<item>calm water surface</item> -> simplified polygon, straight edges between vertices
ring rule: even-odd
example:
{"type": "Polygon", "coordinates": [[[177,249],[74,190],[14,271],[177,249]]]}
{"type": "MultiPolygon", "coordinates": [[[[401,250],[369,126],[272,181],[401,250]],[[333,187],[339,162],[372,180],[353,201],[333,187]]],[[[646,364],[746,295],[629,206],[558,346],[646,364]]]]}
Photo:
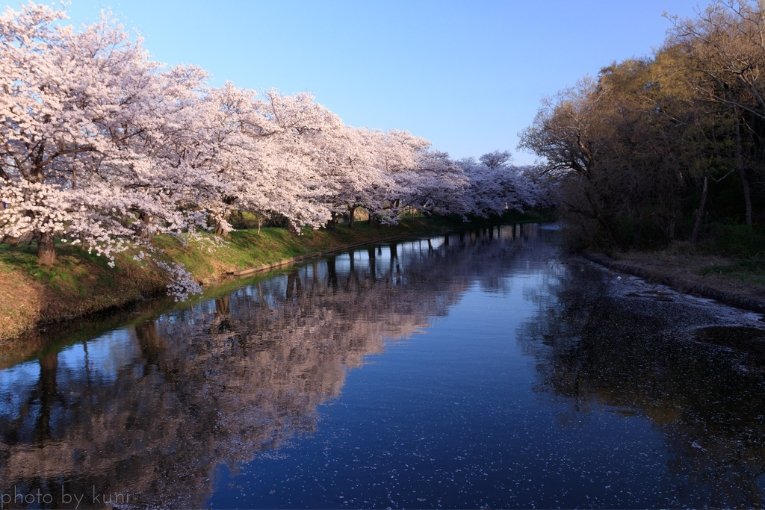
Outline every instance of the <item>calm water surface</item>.
{"type": "Polygon", "coordinates": [[[185,308],[82,325],[72,333],[50,331],[30,343],[36,352],[4,353],[0,381],[0,497],[16,497],[17,507],[91,507],[110,502],[126,507],[573,507],[764,506],[765,482],[765,325],[760,316],[690,297],[560,255],[557,230],[550,226],[505,227],[498,230],[381,246],[340,255],[252,282],[216,299],[205,299],[185,308]]]}

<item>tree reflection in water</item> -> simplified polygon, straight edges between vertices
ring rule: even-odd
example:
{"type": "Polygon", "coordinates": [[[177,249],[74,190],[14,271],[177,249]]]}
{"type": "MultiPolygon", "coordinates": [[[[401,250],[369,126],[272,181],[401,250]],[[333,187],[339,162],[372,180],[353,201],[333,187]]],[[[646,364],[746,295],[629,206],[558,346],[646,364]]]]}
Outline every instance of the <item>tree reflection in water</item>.
{"type": "Polygon", "coordinates": [[[427,326],[430,317],[446,315],[472,281],[488,289],[501,289],[517,253],[517,243],[505,241],[535,232],[527,225],[526,232],[510,227],[437,239],[394,244],[332,256],[186,309],[42,355],[36,360],[0,372],[0,479],[4,493],[50,493],[60,502],[61,493],[130,493],[130,503],[179,507],[202,506],[211,491],[214,469],[222,463],[235,470],[237,465],[278,447],[293,436],[312,433],[317,427],[317,406],[340,395],[348,369],[362,366],[365,356],[383,351],[386,340],[402,339],[427,326]]]}
{"type": "MultiPolygon", "coordinates": [[[[558,266],[546,276],[545,284],[527,296],[538,303],[538,313],[521,328],[517,337],[527,353],[534,356],[541,381],[539,390],[569,398],[571,413],[590,413],[605,406],[618,413],[643,415],[651,419],[663,434],[667,452],[666,482],[669,492],[688,499],[673,502],[682,505],[708,505],[714,507],[762,507],[765,466],[765,379],[762,369],[761,349],[744,350],[697,341],[707,329],[697,326],[724,322],[724,307],[674,294],[661,292],[629,291],[630,284],[583,261],[573,261],[558,266]]],[[[738,327],[716,327],[720,345],[735,337],[738,327]]]]}
{"type": "MultiPolygon", "coordinates": [[[[348,371],[364,364],[366,357],[429,326],[433,317],[446,316],[464,296],[463,306],[438,325],[443,332],[417,341],[429,349],[404,353],[410,373],[398,374],[396,364],[376,373],[402,378],[388,389],[439,420],[410,422],[385,405],[366,409],[375,419],[388,418],[406,430],[373,431],[353,441],[379,441],[366,452],[368,472],[343,472],[345,441],[321,446],[333,449],[338,486],[351,477],[361,490],[380,490],[376,468],[398,473],[401,490],[417,487],[430,498],[447,490],[437,483],[449,481],[455,507],[483,501],[492,506],[577,505],[587,500],[607,506],[763,506],[762,474],[765,470],[765,382],[761,324],[727,308],[672,293],[627,277],[622,278],[577,259],[561,259],[553,233],[533,227],[509,227],[378,247],[335,255],[245,286],[229,294],[85,341],[73,339],[65,348],[42,347],[35,359],[0,371],[0,492],[61,494],[62,486],[69,493],[129,493],[137,506],[200,507],[217,491],[213,480],[222,465],[234,480],[239,469],[269,457],[294,439],[319,431],[321,405],[341,395],[348,371]],[[443,376],[440,367],[424,366],[442,353],[453,363],[443,376]],[[419,382],[449,380],[444,394],[419,382]],[[582,469],[594,477],[577,493],[582,469]],[[506,329],[508,313],[522,327],[506,329]],[[381,445],[392,457],[376,462],[381,445]],[[400,463],[416,464],[417,470],[404,472],[400,463]],[[620,425],[638,422],[642,428],[631,430],[620,425]],[[622,485],[609,493],[606,483],[622,485]]],[[[283,467],[313,474],[324,466],[325,459],[309,457],[283,467]]],[[[350,385],[343,396],[360,395],[366,406],[368,386],[350,385]]],[[[298,480],[278,485],[284,491],[297,488],[305,480],[298,480]]],[[[421,500],[409,498],[401,506],[415,506],[421,500]]],[[[265,497],[250,501],[279,502],[265,497]]]]}

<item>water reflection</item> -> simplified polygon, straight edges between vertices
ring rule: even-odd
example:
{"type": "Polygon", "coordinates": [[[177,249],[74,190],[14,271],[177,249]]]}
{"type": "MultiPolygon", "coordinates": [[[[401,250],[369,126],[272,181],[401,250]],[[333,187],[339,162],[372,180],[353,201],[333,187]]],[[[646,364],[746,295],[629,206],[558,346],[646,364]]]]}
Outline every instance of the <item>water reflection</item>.
{"type": "MultiPolygon", "coordinates": [[[[601,270],[584,261],[570,261],[548,274],[544,284],[529,295],[538,305],[537,313],[520,329],[518,337],[526,352],[534,356],[540,381],[536,390],[566,397],[570,414],[598,414],[604,407],[615,414],[647,416],[663,436],[665,454],[661,487],[654,487],[655,495],[644,503],[657,506],[763,507],[765,461],[765,378],[762,371],[764,331],[756,315],[743,313],[699,299],[679,295],[667,289],[601,270]],[[751,348],[740,348],[747,342],[751,348]],[[741,327],[742,320],[750,325],[741,327]]],[[[633,464],[652,465],[655,457],[633,457],[633,464]]],[[[599,503],[620,506],[630,499],[604,500],[599,503]]]]}
{"type": "Polygon", "coordinates": [[[107,496],[129,494],[129,503],[179,507],[202,506],[213,489],[212,477],[217,466],[223,463],[233,469],[263,452],[274,450],[290,438],[315,432],[317,425],[317,406],[340,395],[348,370],[362,365],[366,356],[383,351],[386,340],[402,339],[428,326],[431,317],[445,316],[472,283],[490,292],[501,292],[508,282],[501,277],[520,262],[517,256],[522,239],[537,232],[527,225],[525,232],[518,228],[491,229],[444,238],[386,245],[337,255],[242,288],[230,294],[132,326],[41,354],[37,359],[0,371],[0,477],[3,494],[52,494],[57,507],[65,494],[87,494],[81,506],[100,506],[107,496]]]}
{"type": "MultiPolygon", "coordinates": [[[[79,507],[102,506],[106,497],[140,507],[287,507],[547,507],[764,506],[765,450],[765,380],[761,317],[683,295],[559,255],[556,231],[537,226],[507,227],[355,250],[289,270],[195,305],[87,338],[83,332],[40,347],[35,358],[0,369],[0,494],[52,494],[55,503],[29,506],[61,506],[63,492],[85,496],[79,507]]],[[[6,361],[24,355],[8,353],[6,361]]]]}

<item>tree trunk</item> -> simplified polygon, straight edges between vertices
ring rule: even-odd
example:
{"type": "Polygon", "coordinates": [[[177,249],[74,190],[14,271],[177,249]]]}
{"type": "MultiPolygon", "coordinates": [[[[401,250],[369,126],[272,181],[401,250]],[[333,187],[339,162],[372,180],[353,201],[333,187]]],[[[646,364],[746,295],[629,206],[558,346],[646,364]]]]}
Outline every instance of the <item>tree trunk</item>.
{"type": "Polygon", "coordinates": [[[705,210],[708,192],[708,179],[707,175],[704,175],[702,192],[698,209],[696,211],[693,228],[691,236],[691,244],[695,245],[697,242],[705,210]]]}
{"type": "Polygon", "coordinates": [[[38,249],[37,254],[38,260],[38,264],[42,266],[51,266],[55,264],[56,260],[56,254],[53,236],[49,233],[44,233],[39,235],[38,244],[38,249]]]}
{"type": "Polygon", "coordinates": [[[746,168],[744,164],[743,151],[740,128],[740,122],[736,121],[735,138],[736,145],[735,150],[735,162],[736,170],[739,175],[741,182],[745,208],[745,221],[747,226],[752,227],[752,214],[751,191],[746,168]]]}
{"type": "Polygon", "coordinates": [[[752,227],[752,210],[751,193],[748,175],[746,169],[742,168],[739,174],[741,179],[742,187],[742,191],[744,196],[745,212],[745,221],[747,226],[752,227]]]}
{"type": "Polygon", "coordinates": [[[134,328],[136,338],[140,347],[141,353],[148,366],[158,364],[161,353],[166,347],[163,339],[159,334],[157,327],[157,323],[152,320],[136,325],[134,328]]]}
{"type": "Polygon", "coordinates": [[[152,219],[151,215],[145,212],[142,212],[138,215],[141,221],[140,232],[140,237],[143,239],[148,240],[151,238],[152,230],[152,219]]]}
{"type": "Polygon", "coordinates": [[[34,435],[36,440],[41,443],[51,438],[52,434],[51,422],[53,418],[53,407],[58,396],[57,376],[58,362],[58,352],[52,352],[39,358],[39,384],[38,382],[39,406],[40,410],[35,424],[34,435]]]}
{"type": "Polygon", "coordinates": [[[368,248],[368,261],[370,276],[372,283],[376,282],[376,263],[375,248],[368,248]]]}
{"type": "Polygon", "coordinates": [[[215,223],[215,235],[222,238],[227,238],[228,234],[227,230],[223,227],[223,222],[221,221],[216,220],[215,223]]]}
{"type": "Polygon", "coordinates": [[[287,285],[286,290],[285,297],[288,301],[292,299],[295,294],[294,290],[296,286],[296,280],[300,280],[297,271],[293,271],[288,274],[287,279],[287,285]]]}
{"type": "Polygon", "coordinates": [[[325,227],[329,230],[333,230],[338,221],[338,213],[331,211],[331,216],[329,221],[325,227]]]}
{"type": "Polygon", "coordinates": [[[355,210],[358,208],[355,206],[348,208],[349,212],[349,216],[348,225],[349,227],[353,227],[355,214],[355,210]]]}
{"type": "Polygon", "coordinates": [[[223,296],[225,297],[215,299],[215,304],[216,308],[215,315],[215,319],[212,324],[209,332],[214,335],[217,334],[225,334],[231,331],[232,329],[230,318],[230,300],[229,296],[223,296]]]}
{"type": "Polygon", "coordinates": [[[674,241],[676,238],[676,227],[677,221],[676,219],[673,215],[668,221],[668,225],[667,229],[668,235],[670,241],[674,241]]]}
{"type": "Polygon", "coordinates": [[[331,256],[327,258],[327,273],[328,283],[331,288],[336,291],[338,287],[338,281],[336,269],[336,260],[335,256],[331,256]]]}
{"type": "Polygon", "coordinates": [[[221,317],[226,316],[226,317],[230,315],[230,296],[227,295],[223,297],[215,299],[216,310],[215,315],[221,317]]]}

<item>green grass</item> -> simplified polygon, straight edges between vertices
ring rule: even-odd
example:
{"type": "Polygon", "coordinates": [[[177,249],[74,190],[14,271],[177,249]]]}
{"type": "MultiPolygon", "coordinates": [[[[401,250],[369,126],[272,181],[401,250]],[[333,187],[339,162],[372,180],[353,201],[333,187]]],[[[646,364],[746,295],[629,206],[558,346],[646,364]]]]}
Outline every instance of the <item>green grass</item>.
{"type": "MultiPolygon", "coordinates": [[[[35,324],[58,321],[125,305],[140,299],[161,294],[166,284],[160,270],[151,262],[133,260],[134,250],[118,255],[116,269],[109,268],[105,259],[69,245],[57,244],[57,263],[51,267],[38,266],[34,245],[10,246],[0,244],[0,339],[13,337],[35,324]]],[[[352,228],[345,225],[334,225],[330,228],[317,230],[305,229],[300,235],[283,228],[271,227],[234,230],[225,241],[207,233],[179,237],[166,235],[156,236],[153,242],[164,261],[181,263],[206,287],[206,294],[226,280],[228,274],[248,269],[259,268],[298,257],[306,257],[388,239],[402,239],[484,226],[491,222],[465,223],[459,218],[413,216],[404,218],[398,225],[381,225],[359,220],[352,228]]],[[[506,222],[532,222],[550,220],[549,215],[524,215],[514,214],[502,219],[506,222]]]]}
{"type": "Polygon", "coordinates": [[[702,275],[717,275],[736,280],[745,283],[765,286],[765,256],[757,256],[749,258],[735,261],[730,264],[709,266],[704,268],[698,272],[702,275]]]}
{"type": "Polygon", "coordinates": [[[181,239],[170,236],[157,236],[154,244],[172,260],[181,263],[200,280],[209,281],[218,279],[222,273],[273,264],[288,259],[339,249],[349,245],[368,242],[390,237],[419,235],[442,232],[462,227],[461,223],[447,218],[406,218],[399,225],[389,226],[374,225],[367,222],[358,222],[351,228],[346,225],[336,225],[331,228],[318,230],[305,229],[298,235],[286,229],[275,227],[234,230],[224,242],[209,234],[199,234],[181,239]]]}
{"type": "Polygon", "coordinates": [[[765,257],[765,228],[761,226],[753,227],[749,227],[746,225],[739,225],[714,224],[710,226],[710,231],[701,246],[702,250],[709,253],[746,258],[750,258],[765,257]]]}
{"type": "Polygon", "coordinates": [[[57,264],[51,267],[38,266],[35,252],[31,246],[16,247],[0,244],[0,272],[8,272],[17,269],[32,277],[55,292],[69,293],[84,295],[88,290],[85,280],[94,275],[98,281],[99,286],[112,286],[114,279],[114,273],[108,267],[106,259],[69,246],[57,246],[58,258],[57,264]]]}

